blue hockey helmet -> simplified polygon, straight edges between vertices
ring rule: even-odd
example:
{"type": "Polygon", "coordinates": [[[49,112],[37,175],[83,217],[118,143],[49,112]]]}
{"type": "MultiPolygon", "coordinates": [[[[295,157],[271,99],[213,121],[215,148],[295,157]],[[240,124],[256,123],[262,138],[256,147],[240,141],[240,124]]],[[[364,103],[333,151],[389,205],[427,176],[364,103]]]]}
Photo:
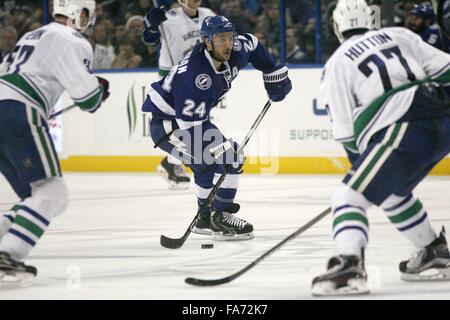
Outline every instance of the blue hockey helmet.
{"type": "Polygon", "coordinates": [[[431,19],[434,23],[435,15],[435,14],[431,4],[425,4],[427,3],[423,4],[418,4],[414,5],[413,9],[411,9],[410,13],[411,15],[423,18],[425,20],[431,19]]]}
{"type": "Polygon", "coordinates": [[[215,35],[219,33],[231,32],[235,33],[236,31],[234,24],[227,19],[226,17],[222,16],[209,16],[204,19],[201,27],[200,34],[202,39],[206,37],[210,43],[215,35]]]}

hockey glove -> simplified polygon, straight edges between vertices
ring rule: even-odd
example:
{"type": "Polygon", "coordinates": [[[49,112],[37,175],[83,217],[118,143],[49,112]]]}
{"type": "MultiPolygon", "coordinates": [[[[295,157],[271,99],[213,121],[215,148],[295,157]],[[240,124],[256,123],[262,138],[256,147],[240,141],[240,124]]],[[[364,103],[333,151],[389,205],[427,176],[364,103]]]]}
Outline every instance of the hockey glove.
{"type": "Polygon", "coordinates": [[[224,164],[226,169],[227,173],[236,174],[241,174],[243,171],[243,166],[245,162],[245,156],[242,150],[238,151],[239,147],[238,143],[234,142],[232,139],[228,139],[228,140],[218,146],[214,148],[210,149],[211,155],[216,159],[219,164],[224,164]]]}
{"type": "Polygon", "coordinates": [[[152,31],[157,31],[160,24],[166,20],[167,20],[165,13],[166,12],[165,7],[160,7],[162,8],[153,8],[148,11],[144,18],[144,22],[146,27],[152,31]]]}
{"type": "Polygon", "coordinates": [[[282,101],[291,90],[292,88],[292,84],[288,76],[288,68],[285,66],[279,67],[275,70],[269,73],[263,75],[264,85],[270,99],[274,102],[282,101]]]}
{"type": "Polygon", "coordinates": [[[97,76],[99,83],[103,88],[102,102],[106,100],[109,96],[110,95],[109,88],[109,81],[101,77],[97,76]]]}

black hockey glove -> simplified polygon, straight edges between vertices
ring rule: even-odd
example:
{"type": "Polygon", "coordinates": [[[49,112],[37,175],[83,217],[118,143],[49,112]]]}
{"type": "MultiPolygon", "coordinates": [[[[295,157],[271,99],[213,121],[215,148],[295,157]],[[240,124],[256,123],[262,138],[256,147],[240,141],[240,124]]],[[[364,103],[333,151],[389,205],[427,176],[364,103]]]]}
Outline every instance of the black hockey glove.
{"type": "Polygon", "coordinates": [[[153,8],[148,11],[144,18],[145,26],[149,29],[153,31],[157,31],[160,24],[166,20],[167,20],[167,18],[165,14],[166,10],[164,6],[160,8],[153,8]]]}
{"type": "Polygon", "coordinates": [[[109,96],[110,95],[109,88],[109,81],[101,77],[97,76],[96,76],[98,80],[100,85],[102,85],[103,89],[102,102],[106,100],[109,96]]]}
{"type": "Polygon", "coordinates": [[[288,76],[288,69],[286,66],[282,66],[269,73],[264,73],[263,75],[264,85],[270,99],[274,102],[282,101],[291,90],[292,88],[292,84],[288,76]]]}
{"type": "Polygon", "coordinates": [[[236,174],[241,174],[243,171],[243,166],[245,162],[245,155],[241,149],[238,153],[239,144],[235,142],[231,139],[229,139],[218,146],[213,148],[209,150],[212,156],[216,159],[218,163],[225,165],[227,173],[236,174]]]}

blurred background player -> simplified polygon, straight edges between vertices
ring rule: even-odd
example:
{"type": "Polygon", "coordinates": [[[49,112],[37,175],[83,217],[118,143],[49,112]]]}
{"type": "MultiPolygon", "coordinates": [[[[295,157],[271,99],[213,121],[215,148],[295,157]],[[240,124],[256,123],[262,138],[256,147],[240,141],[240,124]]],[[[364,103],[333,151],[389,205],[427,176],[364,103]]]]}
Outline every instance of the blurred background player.
{"type": "Polygon", "coordinates": [[[333,217],[333,236],[337,255],[329,259],[326,273],[313,279],[312,292],[316,295],[356,294],[368,293],[366,273],[364,269],[364,250],[368,242],[369,223],[366,211],[374,204],[384,210],[392,224],[418,249],[417,253],[407,261],[402,261],[399,265],[402,279],[406,281],[450,280],[450,255],[443,230],[438,236],[432,227],[422,203],[411,193],[436,164],[450,152],[450,103],[441,86],[450,84],[450,56],[426,43],[415,33],[399,27],[371,30],[371,11],[364,0],[339,0],[333,15],[336,34],[342,44],[325,65],[322,86],[323,96],[332,121],[334,139],[343,144],[353,165],[331,198],[333,217]]]}
{"type": "MultiPolygon", "coordinates": [[[[159,76],[162,78],[168,74],[173,65],[177,64],[196,44],[200,42],[200,28],[205,17],[215,15],[209,8],[200,7],[202,0],[177,0],[181,7],[172,9],[167,12],[165,7],[156,7],[149,10],[145,17],[145,28],[143,34],[143,40],[146,44],[154,46],[161,44],[159,59],[158,63],[159,69],[159,76]]],[[[187,175],[180,160],[169,155],[164,158],[157,168],[157,170],[169,183],[169,189],[187,189],[189,186],[190,179],[187,175]]],[[[161,4],[167,6],[166,2],[161,4]]]]}
{"type": "Polygon", "coordinates": [[[407,17],[405,23],[405,27],[416,33],[426,42],[434,47],[439,49],[448,53],[449,52],[450,40],[446,35],[435,22],[435,14],[431,5],[432,4],[425,3],[421,4],[417,4],[412,8],[407,17]]]}
{"type": "Polygon", "coordinates": [[[236,154],[238,147],[236,143],[224,137],[220,131],[209,119],[210,109],[230,90],[232,81],[237,77],[239,70],[243,68],[250,62],[257,69],[263,72],[264,85],[271,101],[282,101],[292,88],[285,66],[276,66],[269,54],[252,34],[235,35],[235,26],[224,16],[211,16],[204,20],[201,29],[201,35],[203,42],[199,44],[178,63],[170,71],[164,79],[151,84],[147,98],[142,108],[143,112],[152,112],[152,118],[150,127],[152,139],[159,148],[183,161],[194,172],[195,190],[199,207],[203,205],[214,184],[226,169],[228,174],[216,194],[213,206],[201,216],[192,231],[197,233],[212,234],[214,240],[245,240],[253,238],[253,226],[245,220],[238,218],[235,214],[240,208],[234,201],[244,160],[243,154],[236,154]]]}
{"type": "Polygon", "coordinates": [[[13,209],[0,219],[0,286],[9,283],[27,283],[37,275],[36,267],[26,265],[20,261],[25,258],[45,231],[52,219],[64,211],[68,201],[68,191],[62,175],[57,154],[48,127],[49,113],[65,89],[82,110],[94,113],[109,95],[107,80],[92,76],[90,69],[93,58],[93,50],[89,42],[77,31],[83,31],[95,22],[95,0],[54,1],[54,22],[24,35],[19,41],[11,54],[5,58],[0,77],[0,170],[21,200],[13,209]]]}

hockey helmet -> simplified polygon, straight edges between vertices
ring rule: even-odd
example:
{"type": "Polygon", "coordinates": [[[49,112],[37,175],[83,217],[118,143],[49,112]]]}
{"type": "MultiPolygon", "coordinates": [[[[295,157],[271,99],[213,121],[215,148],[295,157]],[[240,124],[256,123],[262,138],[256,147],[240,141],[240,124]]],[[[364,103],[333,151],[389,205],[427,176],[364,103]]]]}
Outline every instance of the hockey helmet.
{"type": "Polygon", "coordinates": [[[423,18],[424,20],[428,20],[431,19],[433,23],[435,19],[435,14],[431,4],[423,3],[425,4],[417,4],[411,9],[410,14],[411,15],[423,18]]]}
{"type": "Polygon", "coordinates": [[[53,18],[57,15],[61,15],[66,17],[70,19],[69,23],[76,29],[81,31],[85,31],[89,26],[93,26],[95,23],[96,14],[95,11],[96,4],[95,0],[54,0],[53,7],[53,18]],[[84,10],[88,18],[88,21],[82,25],[83,21],[81,21],[81,15],[84,10]]]}
{"type": "Polygon", "coordinates": [[[344,38],[342,34],[346,31],[357,29],[372,29],[372,23],[371,10],[365,0],[339,0],[333,12],[333,21],[334,31],[340,42],[344,42],[344,38]]]}
{"type": "Polygon", "coordinates": [[[235,33],[236,31],[234,24],[227,19],[226,17],[222,16],[209,16],[204,19],[201,27],[200,34],[202,39],[207,37],[208,42],[212,42],[214,35],[221,33],[230,32],[235,33]]]}

